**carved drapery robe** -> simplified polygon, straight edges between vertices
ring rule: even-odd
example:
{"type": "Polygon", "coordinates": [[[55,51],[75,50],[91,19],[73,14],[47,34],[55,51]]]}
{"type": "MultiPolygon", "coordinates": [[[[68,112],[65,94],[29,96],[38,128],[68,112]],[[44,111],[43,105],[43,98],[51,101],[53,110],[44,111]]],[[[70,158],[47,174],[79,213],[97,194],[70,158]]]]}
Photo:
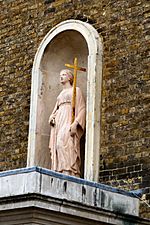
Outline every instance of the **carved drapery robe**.
{"type": "Polygon", "coordinates": [[[85,102],[81,91],[80,88],[76,87],[76,98],[75,117],[75,121],[78,122],[77,130],[76,134],[72,137],[70,134],[70,129],[72,113],[72,108],[71,104],[72,98],[72,88],[65,89],[61,92],[57,98],[57,101],[54,109],[51,115],[55,115],[55,123],[54,127],[52,126],[51,125],[51,130],[50,141],[49,145],[51,156],[51,169],[55,171],[64,173],[65,174],[76,176],[80,177],[80,139],[82,136],[84,132],[85,126],[85,102]]]}

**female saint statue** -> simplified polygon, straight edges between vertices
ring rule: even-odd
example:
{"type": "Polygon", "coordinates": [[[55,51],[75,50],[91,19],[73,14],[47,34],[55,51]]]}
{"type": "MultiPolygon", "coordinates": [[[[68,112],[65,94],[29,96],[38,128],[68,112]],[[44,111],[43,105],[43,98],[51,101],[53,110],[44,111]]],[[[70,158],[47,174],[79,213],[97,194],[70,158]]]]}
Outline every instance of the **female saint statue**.
{"type": "Polygon", "coordinates": [[[71,71],[67,69],[60,71],[60,81],[63,87],[63,89],[59,95],[58,95],[56,104],[52,113],[49,118],[49,123],[51,126],[51,130],[50,141],[49,145],[51,156],[51,170],[53,170],[64,174],[69,175],[80,177],[80,140],[84,132],[85,126],[85,102],[81,91],[79,87],[76,87],[76,92],[75,115],[75,120],[71,125],[72,115],[72,104],[73,86],[72,88],[73,82],[73,75],[71,71]]]}

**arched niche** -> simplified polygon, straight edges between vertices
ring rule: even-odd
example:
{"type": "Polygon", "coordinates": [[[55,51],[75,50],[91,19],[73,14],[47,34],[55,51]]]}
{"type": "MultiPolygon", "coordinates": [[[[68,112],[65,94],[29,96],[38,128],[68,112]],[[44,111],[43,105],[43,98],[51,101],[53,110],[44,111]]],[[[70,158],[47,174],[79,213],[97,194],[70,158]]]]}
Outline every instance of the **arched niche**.
{"type": "Polygon", "coordinates": [[[86,134],[85,151],[84,174],[84,178],[93,181],[98,181],[99,169],[100,138],[100,116],[101,94],[102,66],[102,43],[96,30],[90,24],[77,20],[68,20],[59,24],[50,31],[45,37],[39,47],[36,54],[33,65],[32,74],[31,100],[30,113],[29,135],[28,144],[28,149],[27,166],[39,166],[47,168],[50,168],[50,156],[48,146],[50,131],[50,127],[48,123],[48,119],[56,101],[56,98],[61,90],[61,86],[59,83],[59,71],[64,68],[64,63],[73,63],[74,57],[77,57],[79,62],[79,66],[86,67],[87,71],[86,73],[78,72],[78,83],[84,94],[86,101],[86,134]]]}

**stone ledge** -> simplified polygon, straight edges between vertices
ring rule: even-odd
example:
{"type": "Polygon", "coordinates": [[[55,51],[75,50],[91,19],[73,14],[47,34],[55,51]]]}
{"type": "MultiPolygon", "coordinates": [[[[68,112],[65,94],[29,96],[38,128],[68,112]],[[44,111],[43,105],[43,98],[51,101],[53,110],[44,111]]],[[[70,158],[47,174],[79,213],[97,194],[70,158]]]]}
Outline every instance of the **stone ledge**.
{"type": "MultiPolygon", "coordinates": [[[[14,210],[19,213],[22,210],[26,210],[30,208],[42,211],[47,212],[47,216],[43,218],[43,223],[26,223],[29,224],[52,224],[54,223],[44,222],[44,220],[50,221],[50,215],[57,213],[65,218],[65,222],[61,224],[70,224],[67,220],[74,218],[79,221],[71,224],[89,224],[90,222],[96,222],[96,224],[124,224],[124,222],[132,222],[136,221],[136,224],[149,224],[146,222],[141,223],[137,222],[142,220],[138,217],[139,205],[139,200],[130,196],[129,192],[122,191],[123,194],[119,193],[117,189],[112,188],[108,186],[87,181],[82,179],[64,175],[46,169],[36,167],[26,168],[4,172],[0,173],[0,222],[11,220],[11,213],[15,212],[14,210]]],[[[27,224],[21,220],[21,223],[12,222],[5,224],[27,224]]],[[[38,218],[40,214],[36,213],[35,218],[38,218]]],[[[59,224],[58,220],[56,224],[59,224]]]]}
{"type": "Polygon", "coordinates": [[[116,188],[111,187],[111,186],[95,182],[93,182],[80,178],[79,178],[72,176],[68,176],[61,173],[55,172],[54,171],[39,167],[29,167],[27,168],[22,168],[13,170],[3,171],[5,172],[0,172],[0,178],[2,177],[6,177],[11,175],[24,174],[34,172],[38,172],[38,173],[50,176],[64,180],[74,182],[79,184],[86,185],[92,187],[99,188],[99,189],[112,192],[135,198],[135,195],[132,194],[132,192],[130,192],[116,188]]]}
{"type": "MultiPolygon", "coordinates": [[[[82,208],[84,209],[82,209],[85,213],[87,209],[87,211],[88,217],[85,218],[80,216],[80,214],[72,215],[67,214],[59,212],[49,210],[36,207],[32,207],[28,206],[29,207],[24,207],[20,209],[7,210],[2,212],[0,212],[0,225],[53,225],[89,225],[93,224],[100,225],[112,224],[123,225],[127,224],[134,225],[149,225],[149,221],[136,217],[132,216],[114,215],[113,213],[105,212],[97,212],[93,210],[92,215],[89,207],[89,209],[82,208]],[[91,214],[92,216],[93,217],[89,218],[91,214]],[[94,220],[91,218],[94,217],[94,220]]],[[[71,208],[70,204],[68,207],[71,208]]],[[[78,213],[79,208],[76,212],[78,213]]]]}
{"type": "Polygon", "coordinates": [[[75,202],[85,205],[107,210],[118,213],[122,213],[124,214],[138,216],[139,210],[139,200],[130,196],[130,193],[117,189],[104,185],[69,176],[54,172],[49,170],[36,167],[30,168],[25,168],[17,170],[9,171],[1,173],[0,184],[0,197],[2,198],[7,197],[20,196],[28,194],[40,194],[48,197],[75,202]]]}

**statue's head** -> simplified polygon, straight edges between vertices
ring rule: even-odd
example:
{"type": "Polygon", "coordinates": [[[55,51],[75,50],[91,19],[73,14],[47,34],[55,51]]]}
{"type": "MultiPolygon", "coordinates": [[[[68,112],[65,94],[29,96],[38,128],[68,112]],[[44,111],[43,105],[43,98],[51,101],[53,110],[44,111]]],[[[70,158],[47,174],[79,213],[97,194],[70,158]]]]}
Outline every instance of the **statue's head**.
{"type": "Polygon", "coordinates": [[[73,85],[73,81],[74,77],[72,71],[68,69],[63,69],[62,71],[61,69],[60,75],[63,74],[65,74],[68,79],[68,81],[69,81],[71,85],[73,85]]]}

